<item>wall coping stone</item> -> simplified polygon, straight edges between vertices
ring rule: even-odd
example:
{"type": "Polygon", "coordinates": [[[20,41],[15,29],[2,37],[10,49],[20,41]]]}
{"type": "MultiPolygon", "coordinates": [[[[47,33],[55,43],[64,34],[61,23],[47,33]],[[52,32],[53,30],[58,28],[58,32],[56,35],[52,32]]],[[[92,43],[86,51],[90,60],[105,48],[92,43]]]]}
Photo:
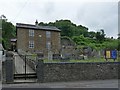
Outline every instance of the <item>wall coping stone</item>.
{"type": "Polygon", "coordinates": [[[54,62],[47,62],[43,64],[120,64],[120,62],[58,62],[60,63],[54,62]]]}

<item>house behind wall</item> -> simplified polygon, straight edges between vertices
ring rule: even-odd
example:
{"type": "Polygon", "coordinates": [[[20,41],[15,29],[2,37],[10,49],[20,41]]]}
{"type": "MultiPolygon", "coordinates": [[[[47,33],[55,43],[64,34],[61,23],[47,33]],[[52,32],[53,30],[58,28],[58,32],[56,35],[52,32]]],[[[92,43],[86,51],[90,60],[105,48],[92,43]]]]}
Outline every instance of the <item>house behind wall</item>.
{"type": "Polygon", "coordinates": [[[61,43],[60,42],[60,31],[62,31],[57,28],[52,26],[40,26],[36,25],[24,24],[18,23],[16,24],[17,34],[17,50],[18,52],[22,51],[29,52],[33,54],[33,53],[35,54],[36,53],[40,53],[44,55],[44,59],[45,58],[51,59],[53,54],[60,54],[61,43]]]}

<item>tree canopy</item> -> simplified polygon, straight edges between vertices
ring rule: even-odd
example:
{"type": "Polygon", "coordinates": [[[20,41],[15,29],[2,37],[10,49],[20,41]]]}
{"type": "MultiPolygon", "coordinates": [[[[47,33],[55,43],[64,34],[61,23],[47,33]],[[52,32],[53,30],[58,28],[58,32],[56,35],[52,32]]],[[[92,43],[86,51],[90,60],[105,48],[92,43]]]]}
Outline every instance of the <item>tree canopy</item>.
{"type": "MultiPolygon", "coordinates": [[[[107,48],[112,49],[117,49],[118,47],[118,43],[120,46],[120,43],[117,42],[120,42],[120,39],[106,38],[106,33],[105,35],[104,29],[100,29],[100,30],[96,32],[92,31],[89,31],[89,28],[85,26],[81,25],[77,25],[73,23],[69,20],[56,20],[55,22],[43,23],[45,22],[41,22],[37,25],[48,26],[54,26],[60,29],[61,31],[61,37],[65,37],[64,36],[68,37],[74,41],[78,47],[83,47],[88,46],[94,49],[103,49],[107,48]]],[[[2,37],[3,47],[6,49],[10,48],[10,40],[11,38],[15,38],[16,36],[16,31],[15,27],[12,23],[7,21],[8,20],[3,20],[2,23],[2,33],[3,39],[2,37]]],[[[120,38],[120,33],[119,36],[120,38]]]]}
{"type": "Polygon", "coordinates": [[[51,22],[47,23],[40,22],[39,25],[46,26],[54,26],[60,29],[61,31],[61,36],[66,36],[72,39],[73,39],[74,42],[79,46],[88,46],[94,49],[99,49],[97,50],[102,49],[108,48],[111,49],[116,49],[118,46],[118,41],[116,38],[115,40],[112,38],[106,38],[106,33],[105,35],[104,29],[100,29],[100,30],[96,32],[92,31],[88,31],[90,30],[86,27],[82,25],[77,25],[73,23],[69,20],[56,20],[55,22],[51,22]]]}
{"type": "Polygon", "coordinates": [[[9,49],[11,44],[10,45],[10,40],[11,38],[15,38],[16,36],[16,31],[15,27],[11,22],[7,22],[7,20],[2,20],[2,40],[3,46],[5,49],[9,49]]]}

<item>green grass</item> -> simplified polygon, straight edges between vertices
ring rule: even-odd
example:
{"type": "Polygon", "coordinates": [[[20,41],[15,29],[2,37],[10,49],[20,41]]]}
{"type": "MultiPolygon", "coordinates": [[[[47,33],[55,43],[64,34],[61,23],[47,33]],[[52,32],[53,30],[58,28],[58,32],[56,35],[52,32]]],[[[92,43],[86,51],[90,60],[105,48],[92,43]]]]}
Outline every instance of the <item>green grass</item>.
{"type": "Polygon", "coordinates": [[[108,61],[104,60],[106,59],[100,58],[102,59],[94,59],[82,60],[70,60],[70,62],[117,62],[119,60],[114,61],[113,59],[108,59],[108,61]]]}
{"type": "Polygon", "coordinates": [[[52,60],[44,59],[44,63],[50,62],[53,63],[58,63],[62,61],[58,60],[52,60]]]}
{"type": "Polygon", "coordinates": [[[85,63],[90,62],[116,62],[120,61],[119,59],[118,61],[118,59],[114,61],[113,59],[108,59],[108,61],[107,61],[103,58],[90,58],[92,59],[82,60],[49,60],[45,59],[44,62],[45,63],[49,62],[53,63],[66,62],[87,62],[85,63]]]}

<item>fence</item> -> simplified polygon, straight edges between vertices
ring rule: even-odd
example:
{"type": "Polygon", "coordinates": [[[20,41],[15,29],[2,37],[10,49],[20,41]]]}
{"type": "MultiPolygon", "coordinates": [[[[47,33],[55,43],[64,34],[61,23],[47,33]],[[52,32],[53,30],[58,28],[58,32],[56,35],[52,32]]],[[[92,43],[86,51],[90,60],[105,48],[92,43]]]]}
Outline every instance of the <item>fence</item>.
{"type": "Polygon", "coordinates": [[[33,55],[19,55],[24,61],[27,65],[29,65],[35,72],[36,68],[37,62],[37,57],[33,55]]]}
{"type": "Polygon", "coordinates": [[[37,58],[36,60],[38,60],[38,61],[36,64],[34,60],[33,62],[30,57],[33,57],[29,55],[29,56],[22,55],[18,56],[19,55],[14,55],[14,54],[10,52],[6,54],[6,58],[7,56],[5,63],[5,76],[6,74],[5,79],[6,83],[14,83],[16,79],[20,79],[24,80],[22,79],[26,80],[29,79],[29,80],[31,79],[38,82],[42,82],[43,78],[43,66],[42,62],[43,63],[41,59],[37,58]]]}

